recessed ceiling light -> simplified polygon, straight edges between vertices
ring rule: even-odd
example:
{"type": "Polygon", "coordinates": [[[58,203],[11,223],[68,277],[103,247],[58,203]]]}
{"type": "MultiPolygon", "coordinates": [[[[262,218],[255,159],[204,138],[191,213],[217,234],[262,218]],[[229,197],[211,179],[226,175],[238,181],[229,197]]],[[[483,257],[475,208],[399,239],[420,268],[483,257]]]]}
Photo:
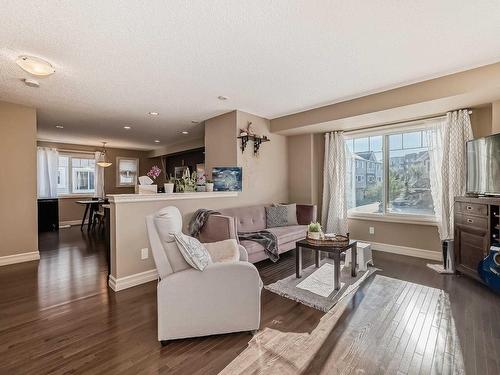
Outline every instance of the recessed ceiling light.
{"type": "Polygon", "coordinates": [[[147,113],[152,116],[157,116],[160,114],[157,112],[152,112],[154,111],[147,113]]]}
{"type": "Polygon", "coordinates": [[[186,135],[190,133],[187,131],[181,131],[183,132],[181,133],[186,135]]]}
{"type": "Polygon", "coordinates": [[[129,126],[125,126],[122,128],[129,130],[132,128],[129,126]]]}
{"type": "Polygon", "coordinates": [[[154,140],[155,143],[160,143],[160,140],[154,140]]]}
{"type": "Polygon", "coordinates": [[[59,129],[63,129],[65,127],[61,125],[56,125],[55,127],[59,129]]]}
{"type": "Polygon", "coordinates": [[[49,76],[55,72],[55,68],[48,62],[40,58],[32,56],[22,55],[16,59],[16,64],[29,73],[38,76],[49,76]]]}
{"type": "Polygon", "coordinates": [[[224,101],[228,99],[230,99],[226,96],[221,95],[217,97],[219,98],[217,99],[224,101]]]}

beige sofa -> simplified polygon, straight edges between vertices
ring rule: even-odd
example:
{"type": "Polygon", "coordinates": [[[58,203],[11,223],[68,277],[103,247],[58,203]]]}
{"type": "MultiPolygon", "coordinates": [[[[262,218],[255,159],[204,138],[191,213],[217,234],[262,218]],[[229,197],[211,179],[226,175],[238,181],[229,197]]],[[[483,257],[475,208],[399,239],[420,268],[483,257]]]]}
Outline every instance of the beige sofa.
{"type": "MultiPolygon", "coordinates": [[[[219,210],[220,215],[211,215],[202,229],[200,233],[199,237],[202,242],[214,242],[230,238],[234,238],[238,240],[237,232],[251,232],[263,230],[268,230],[276,235],[278,243],[278,250],[280,254],[295,248],[295,242],[305,238],[307,233],[307,226],[311,221],[316,221],[317,209],[315,205],[301,205],[297,204],[297,217],[298,225],[271,228],[267,228],[266,223],[266,205],[253,206],[219,210]]],[[[255,263],[262,260],[267,259],[263,246],[258,243],[251,241],[241,241],[240,244],[245,248],[248,255],[249,262],[255,263]]]]}

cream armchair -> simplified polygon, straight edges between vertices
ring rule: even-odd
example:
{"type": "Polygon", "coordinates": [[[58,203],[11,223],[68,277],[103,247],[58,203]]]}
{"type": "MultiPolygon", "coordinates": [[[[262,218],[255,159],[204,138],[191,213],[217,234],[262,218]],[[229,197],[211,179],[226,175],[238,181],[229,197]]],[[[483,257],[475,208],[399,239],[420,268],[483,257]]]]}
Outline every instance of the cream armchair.
{"type": "MultiPolygon", "coordinates": [[[[178,249],[171,233],[180,232],[182,228],[182,218],[178,208],[166,207],[155,214],[147,216],[146,221],[150,244],[160,280],[157,287],[158,311],[158,339],[164,346],[167,340],[243,331],[253,331],[258,329],[260,324],[260,300],[262,283],[256,267],[248,262],[248,257],[244,248],[239,247],[239,261],[211,263],[202,271],[194,269],[187,263],[178,249]]],[[[211,243],[209,252],[217,251],[217,243],[211,243]]],[[[212,258],[217,259],[214,253],[212,258]]]]}

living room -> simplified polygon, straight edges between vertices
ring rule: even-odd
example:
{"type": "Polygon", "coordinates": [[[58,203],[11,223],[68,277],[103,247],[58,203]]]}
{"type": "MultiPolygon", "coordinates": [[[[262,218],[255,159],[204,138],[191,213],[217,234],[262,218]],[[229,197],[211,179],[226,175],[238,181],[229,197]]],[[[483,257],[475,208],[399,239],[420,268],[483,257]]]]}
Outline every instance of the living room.
{"type": "Polygon", "coordinates": [[[353,2],[147,2],[2,2],[0,59],[0,154],[6,162],[1,170],[0,261],[0,348],[2,373],[158,373],[199,374],[440,373],[495,374],[499,373],[500,255],[500,106],[499,3],[486,1],[460,5],[447,0],[438,2],[361,4],[353,2]]]}

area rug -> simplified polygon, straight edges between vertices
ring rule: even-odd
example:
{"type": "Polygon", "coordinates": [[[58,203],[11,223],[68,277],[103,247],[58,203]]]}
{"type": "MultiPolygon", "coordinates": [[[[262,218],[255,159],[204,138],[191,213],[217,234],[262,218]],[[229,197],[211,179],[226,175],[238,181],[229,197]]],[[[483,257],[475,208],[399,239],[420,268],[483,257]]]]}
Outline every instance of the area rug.
{"type": "Polygon", "coordinates": [[[266,289],[279,295],[317,309],[324,312],[327,312],[344,297],[357,289],[362,283],[366,279],[378,269],[374,267],[369,267],[367,271],[358,271],[356,277],[351,277],[351,270],[350,266],[346,267],[342,263],[340,275],[341,288],[337,291],[334,290],[333,283],[333,259],[326,258],[322,260],[323,264],[320,268],[316,268],[314,264],[302,271],[302,278],[297,279],[295,274],[271,284],[265,286],[266,289]]]}

